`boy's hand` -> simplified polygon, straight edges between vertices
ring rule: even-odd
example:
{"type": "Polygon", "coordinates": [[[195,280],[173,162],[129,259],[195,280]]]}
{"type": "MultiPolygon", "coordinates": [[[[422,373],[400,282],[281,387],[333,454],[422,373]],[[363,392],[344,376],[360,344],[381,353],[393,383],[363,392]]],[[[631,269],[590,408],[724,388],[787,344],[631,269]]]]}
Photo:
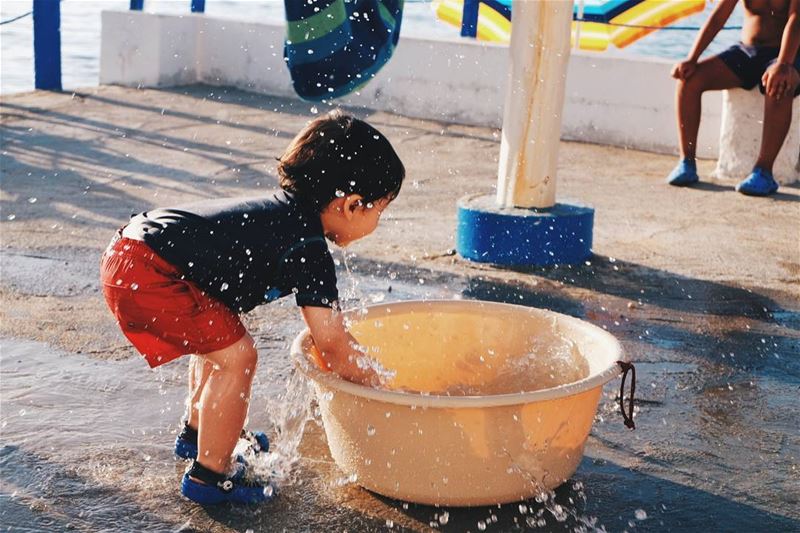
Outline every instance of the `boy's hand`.
{"type": "Polygon", "coordinates": [[[687,80],[693,75],[696,70],[697,66],[697,62],[690,59],[674,65],[671,73],[672,77],[681,80],[687,80]]]}
{"type": "Polygon", "coordinates": [[[375,371],[369,368],[359,368],[357,358],[364,355],[358,348],[357,341],[345,330],[342,314],[331,309],[320,307],[301,307],[303,317],[310,330],[317,351],[315,355],[325,367],[324,369],[332,371],[341,377],[352,382],[372,387],[380,385],[379,377],[375,371]]]}

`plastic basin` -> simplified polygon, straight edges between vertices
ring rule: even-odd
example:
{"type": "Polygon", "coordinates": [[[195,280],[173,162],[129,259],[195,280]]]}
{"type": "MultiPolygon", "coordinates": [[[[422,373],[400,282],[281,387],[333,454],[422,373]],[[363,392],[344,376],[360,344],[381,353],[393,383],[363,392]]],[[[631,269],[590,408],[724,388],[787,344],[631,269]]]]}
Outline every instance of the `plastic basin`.
{"type": "Polygon", "coordinates": [[[575,472],[584,450],[604,384],[621,372],[616,362],[623,358],[620,344],[611,334],[582,320],[545,310],[499,303],[458,301],[412,301],[371,306],[360,314],[351,314],[351,332],[385,368],[397,371],[388,391],[353,384],[318,368],[310,354],[313,344],[308,331],[302,332],[293,342],[292,353],[299,368],[313,382],[332,458],[346,474],[355,474],[358,484],[381,495],[417,503],[457,506],[487,505],[522,500],[562,484],[575,472]]]}

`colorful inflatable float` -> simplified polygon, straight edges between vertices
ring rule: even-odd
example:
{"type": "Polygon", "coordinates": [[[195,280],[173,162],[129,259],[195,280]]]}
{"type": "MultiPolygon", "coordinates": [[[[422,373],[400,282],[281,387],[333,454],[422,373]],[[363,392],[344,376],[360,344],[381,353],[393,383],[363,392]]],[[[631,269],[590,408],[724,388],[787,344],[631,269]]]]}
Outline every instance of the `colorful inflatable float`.
{"type": "MultiPolygon", "coordinates": [[[[705,10],[706,0],[677,0],[673,1],[655,0],[584,0],[575,2],[573,10],[572,42],[578,41],[578,48],[585,50],[604,51],[612,44],[618,48],[623,48],[643,37],[680,19],[705,10]]],[[[508,43],[510,39],[512,0],[434,0],[433,5],[437,18],[462,30],[460,35],[490,42],[508,43]]]]}

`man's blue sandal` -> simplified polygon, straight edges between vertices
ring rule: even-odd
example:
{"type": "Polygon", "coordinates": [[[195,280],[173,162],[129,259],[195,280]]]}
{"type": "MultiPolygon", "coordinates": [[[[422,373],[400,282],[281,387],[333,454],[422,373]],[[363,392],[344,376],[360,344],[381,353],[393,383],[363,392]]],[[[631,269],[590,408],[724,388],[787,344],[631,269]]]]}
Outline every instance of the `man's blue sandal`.
{"type": "Polygon", "coordinates": [[[736,186],[736,191],[749,196],[767,196],[776,192],[779,187],[778,183],[774,180],[772,173],[759,167],[755,167],[749,176],[736,186]]]}
{"type": "Polygon", "coordinates": [[[245,504],[253,504],[262,503],[272,500],[277,493],[276,488],[271,482],[264,484],[253,481],[247,479],[243,472],[245,466],[237,465],[238,470],[234,475],[228,476],[214,472],[195,461],[183,476],[181,487],[181,493],[187,498],[202,505],[212,505],[224,503],[245,504]]]}
{"type": "MultiPolygon", "coordinates": [[[[174,451],[175,455],[184,459],[196,459],[198,454],[197,443],[197,431],[185,424],[183,429],[176,439],[174,451]]],[[[262,432],[254,432],[243,430],[240,438],[248,441],[253,452],[257,454],[268,452],[270,444],[267,435],[262,432]]]]}
{"type": "Polygon", "coordinates": [[[697,173],[696,162],[693,160],[682,159],[667,177],[667,183],[674,186],[686,186],[699,182],[699,177],[697,173]]]}

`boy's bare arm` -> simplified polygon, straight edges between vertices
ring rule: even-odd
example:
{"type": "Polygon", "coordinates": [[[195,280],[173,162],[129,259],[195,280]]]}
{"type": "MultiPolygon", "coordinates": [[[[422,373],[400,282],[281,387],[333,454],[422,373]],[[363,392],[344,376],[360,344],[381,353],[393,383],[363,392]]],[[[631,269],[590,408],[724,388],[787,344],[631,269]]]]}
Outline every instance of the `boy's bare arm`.
{"type": "Polygon", "coordinates": [[[310,331],[316,347],[320,353],[322,361],[331,371],[352,382],[373,386],[378,384],[378,377],[372,370],[359,368],[357,360],[365,354],[357,350],[358,344],[356,340],[345,328],[342,313],[336,312],[329,308],[305,306],[301,308],[303,317],[310,331]]]}

